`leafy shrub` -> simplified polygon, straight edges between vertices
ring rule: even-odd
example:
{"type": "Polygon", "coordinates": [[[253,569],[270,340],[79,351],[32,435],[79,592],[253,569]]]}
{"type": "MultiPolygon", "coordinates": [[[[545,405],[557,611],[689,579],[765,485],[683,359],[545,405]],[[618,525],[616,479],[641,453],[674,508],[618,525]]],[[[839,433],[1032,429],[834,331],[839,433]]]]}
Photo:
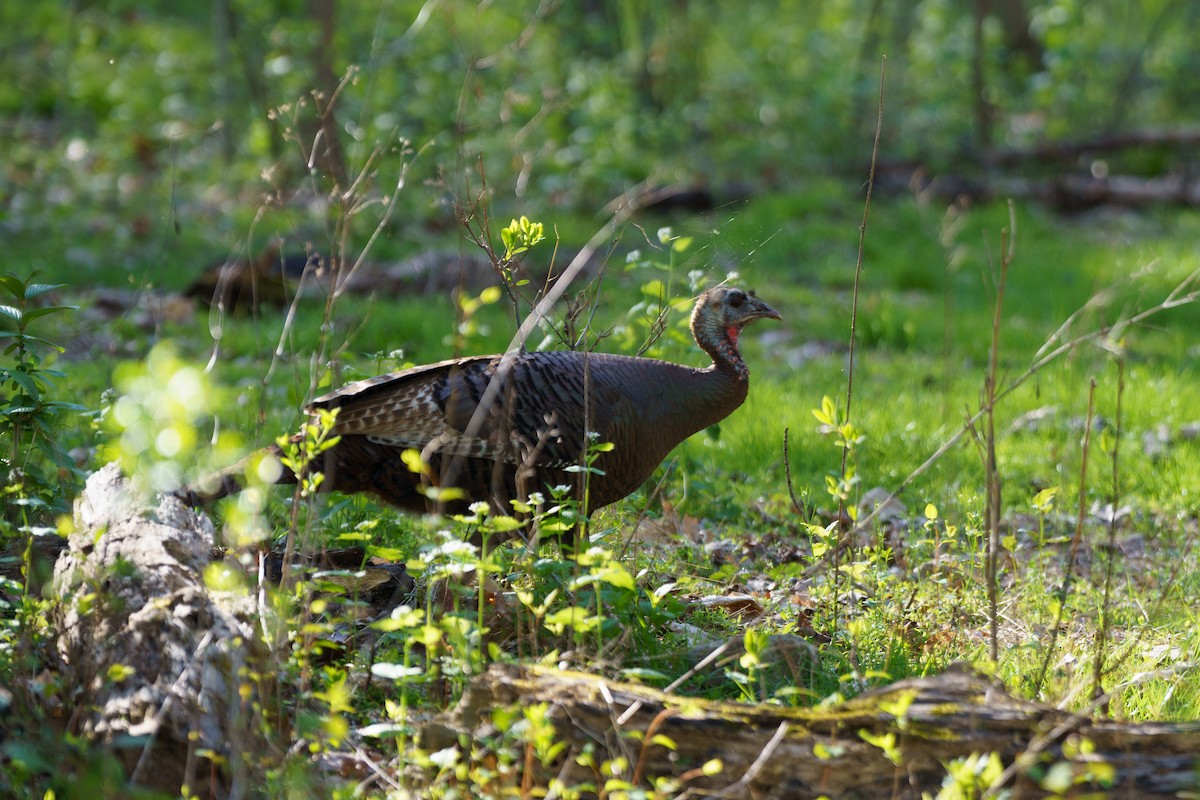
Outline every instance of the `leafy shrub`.
{"type": "Polygon", "coordinates": [[[4,486],[2,498],[5,521],[11,524],[45,519],[49,514],[65,512],[81,472],[61,444],[64,422],[68,415],[87,410],[81,405],[51,398],[50,394],[57,388],[54,381],[65,377],[64,373],[46,366],[47,354],[63,353],[62,347],[31,332],[31,326],[35,321],[70,310],[73,306],[51,305],[37,307],[35,301],[62,285],[34,283],[32,275],[24,281],[11,273],[0,277],[0,291],[9,304],[0,304],[0,318],[14,326],[12,330],[0,330],[0,344],[5,344],[2,354],[7,361],[0,363],[0,394],[0,421],[0,473],[4,486]]]}

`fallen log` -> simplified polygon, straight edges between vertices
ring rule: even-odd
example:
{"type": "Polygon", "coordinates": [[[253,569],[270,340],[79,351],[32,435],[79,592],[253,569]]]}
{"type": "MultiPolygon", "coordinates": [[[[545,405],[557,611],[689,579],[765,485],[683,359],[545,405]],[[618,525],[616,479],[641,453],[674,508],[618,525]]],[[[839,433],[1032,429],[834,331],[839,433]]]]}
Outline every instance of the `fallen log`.
{"type": "Polygon", "coordinates": [[[1187,149],[1200,145],[1200,129],[1179,129],[1175,130],[1146,130],[1099,136],[1090,139],[1042,142],[1029,147],[1020,148],[998,149],[985,154],[984,160],[993,166],[1012,167],[1032,162],[1041,163],[1076,162],[1080,157],[1137,148],[1168,147],[1187,149]]]}
{"type": "Polygon", "coordinates": [[[1148,178],[1133,176],[1096,177],[1079,175],[1064,175],[1051,181],[1039,184],[1028,184],[1031,189],[1029,195],[1049,204],[1062,213],[1076,213],[1103,206],[1115,206],[1127,208],[1140,208],[1153,205],[1169,205],[1189,207],[1200,206],[1200,181],[1180,175],[1170,175],[1148,178]]]}
{"type": "Polygon", "coordinates": [[[108,744],[124,767],[131,786],[175,793],[183,783],[199,796],[234,794],[240,776],[222,777],[214,766],[242,742],[231,728],[245,704],[238,694],[239,674],[254,652],[256,611],[251,597],[209,592],[203,575],[212,558],[215,531],[211,523],[172,496],[147,497],[135,491],[113,463],[92,475],[75,507],[75,529],[58,559],[53,580],[54,591],[63,600],[55,626],[63,665],[61,680],[79,704],[68,731],[108,744]]]}
{"type": "Polygon", "coordinates": [[[1104,206],[1133,209],[1155,206],[1200,207],[1200,179],[1186,175],[1172,174],[1155,177],[1123,175],[1098,176],[1066,173],[1047,178],[1007,177],[967,177],[951,174],[931,175],[920,165],[893,164],[880,174],[876,184],[879,191],[894,195],[913,194],[923,202],[933,198],[949,203],[984,202],[1000,199],[1031,200],[1065,214],[1078,213],[1104,206]]]}
{"type": "MultiPolygon", "coordinates": [[[[667,777],[681,782],[691,796],[768,799],[831,797],[842,798],[918,798],[935,795],[948,779],[948,764],[982,755],[966,770],[955,770],[962,780],[991,781],[993,792],[1005,787],[1012,797],[1040,797],[1052,790],[1069,793],[1102,792],[1110,796],[1169,797],[1200,785],[1200,724],[1131,724],[1076,715],[1013,697],[999,684],[964,667],[934,677],[905,680],[829,707],[803,708],[707,701],[671,695],[642,686],[609,681],[595,676],[530,666],[495,665],[473,680],[457,708],[424,729],[424,745],[435,750],[467,740],[486,742],[493,733],[493,709],[547,703],[558,741],[570,744],[563,755],[550,765],[525,764],[541,772],[534,780],[561,779],[566,786],[596,783],[598,775],[573,760],[586,748],[594,748],[595,764],[622,758],[627,770],[620,777],[642,786],[667,777]],[[723,764],[719,775],[703,768],[715,758],[723,764]]],[[[975,785],[976,793],[957,796],[981,796],[987,785],[975,785]]]]}

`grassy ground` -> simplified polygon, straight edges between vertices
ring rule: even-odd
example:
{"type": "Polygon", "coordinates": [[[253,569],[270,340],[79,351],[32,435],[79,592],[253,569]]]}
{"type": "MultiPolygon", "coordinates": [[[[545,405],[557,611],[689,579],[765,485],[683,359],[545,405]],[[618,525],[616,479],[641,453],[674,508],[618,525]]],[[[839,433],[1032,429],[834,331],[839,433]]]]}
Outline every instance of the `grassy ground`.
{"type": "MultiPolygon", "coordinates": [[[[495,589],[532,598],[517,611],[546,619],[575,603],[597,619],[595,629],[546,626],[540,643],[496,633],[497,657],[549,657],[598,671],[668,681],[688,668],[696,638],[742,637],[746,620],[689,603],[699,596],[748,591],[762,609],[751,630],[804,637],[816,646],[801,673],[753,663],[724,663],[680,690],[723,696],[810,702],[967,660],[985,664],[990,638],[983,566],[985,475],[979,438],[965,435],[916,478],[908,479],[981,408],[1002,244],[1013,232],[1005,204],[953,210],[904,198],[877,200],[871,210],[859,296],[851,421],[861,435],[842,473],[841,450],[812,414],[828,396],[844,413],[860,200],[831,182],[795,194],[763,196],[704,216],[669,220],[675,234],[693,238],[679,253],[656,247],[662,219],[644,218],[623,230],[607,272],[593,330],[613,330],[600,349],[627,350],[643,331],[633,309],[649,280],[670,280],[675,295],[688,296],[688,271],[700,270],[707,285],[732,271],[783,314],[783,323],[758,323],[742,340],[753,377],[749,401],[717,429],[695,435],[664,464],[659,492],[643,491],[597,516],[593,530],[609,561],[633,579],[631,591],[616,580],[597,595],[570,579],[572,570],[510,546],[499,553],[495,589]],[[822,549],[838,506],[826,486],[845,477],[849,507],[865,516],[879,499],[908,482],[896,508],[860,533],[835,564],[822,549]],[[627,270],[625,254],[635,248],[658,266],[627,270]],[[789,494],[783,446],[786,431],[791,480],[800,510],[789,494]]],[[[1194,305],[1163,312],[1132,329],[1118,323],[1154,306],[1200,265],[1194,245],[1200,214],[1165,209],[1138,215],[1105,212],[1067,220],[1022,205],[1014,209],[1016,246],[1003,294],[998,381],[1001,389],[1023,380],[996,405],[996,447],[1002,494],[999,571],[1000,661],[991,666],[1016,692],[1079,709],[1091,700],[1093,660],[1104,658],[1103,689],[1114,692],[1111,713],[1122,717],[1191,719],[1200,715],[1194,594],[1200,563],[1195,551],[1200,481],[1199,316],[1194,305]],[[1102,329],[1112,333],[1074,346],[1027,377],[1043,346],[1102,329]],[[1089,393],[1096,386],[1086,479],[1080,482],[1089,393]]],[[[315,368],[310,356],[322,343],[322,305],[304,300],[291,324],[277,311],[221,319],[220,355],[205,375],[219,399],[198,418],[197,462],[215,421],[245,451],[295,427],[315,368]],[[264,382],[280,340],[283,353],[264,382]]],[[[339,300],[325,342],[339,353],[338,381],[465,353],[502,350],[512,329],[505,301],[481,308],[466,336],[454,341],[455,306],[447,297],[379,296],[339,300]]],[[[215,346],[207,314],[138,329],[131,314],[103,322],[86,307],[49,337],[65,344],[63,389],[88,409],[107,409],[123,371],[136,370],[155,342],[172,342],[182,365],[205,366],[215,346]]],[[[44,281],[69,283],[63,297],[87,306],[98,284],[182,288],[193,265],[187,238],[156,246],[103,247],[98,240],[18,238],[16,264],[38,264],[44,281]]],[[[443,524],[412,520],[360,500],[318,502],[313,547],[367,524],[373,544],[405,559],[430,548],[443,524]]],[[[399,698],[434,711],[446,700],[402,680],[392,691],[355,698],[354,721],[364,724],[386,717],[382,700],[399,698]]],[[[64,429],[67,445],[88,448],[88,471],[120,448],[104,423],[64,429]]],[[[679,312],[653,354],[700,366],[704,359],[681,332],[687,316],[679,312]]],[[[556,219],[523,209],[566,235],[564,247],[580,246],[594,224],[585,218],[556,219]]],[[[483,656],[482,640],[468,637],[460,650],[441,655],[441,672],[483,656]]],[[[401,630],[385,637],[380,659],[411,657],[415,639],[401,630]]],[[[270,531],[287,530],[286,492],[278,491],[264,513],[270,531]]],[[[330,675],[362,673],[361,655],[351,656],[330,675]]],[[[321,706],[310,694],[293,702],[321,706]]],[[[451,231],[439,243],[458,246],[451,231]]]]}

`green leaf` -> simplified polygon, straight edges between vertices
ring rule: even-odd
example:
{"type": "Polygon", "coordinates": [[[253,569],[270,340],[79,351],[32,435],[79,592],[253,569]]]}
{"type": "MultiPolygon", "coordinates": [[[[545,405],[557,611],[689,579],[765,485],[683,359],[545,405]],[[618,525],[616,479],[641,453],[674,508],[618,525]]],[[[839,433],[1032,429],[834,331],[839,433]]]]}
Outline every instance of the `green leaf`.
{"type": "Polygon", "coordinates": [[[668,683],[671,679],[669,675],[658,670],[641,667],[636,667],[620,670],[622,677],[627,680],[664,684],[668,683]]]}
{"type": "Polygon", "coordinates": [[[586,608],[578,606],[573,606],[548,614],[543,621],[544,627],[556,635],[561,635],[567,628],[571,628],[577,632],[584,633],[591,630],[597,622],[597,618],[589,615],[586,608]]]}
{"type": "Polygon", "coordinates": [[[27,334],[19,334],[19,338],[26,344],[34,343],[43,345],[59,353],[65,352],[65,348],[57,344],[36,336],[32,336],[27,334]]]}
{"type": "Polygon", "coordinates": [[[0,410],[0,415],[7,416],[13,416],[31,413],[37,410],[38,406],[34,405],[20,405],[0,410]]]}
{"type": "Polygon", "coordinates": [[[66,286],[66,284],[29,284],[24,291],[24,297],[28,300],[39,296],[46,293],[66,286]]]}
{"type": "Polygon", "coordinates": [[[61,311],[74,311],[78,310],[78,306],[69,306],[62,305],[58,306],[48,306],[27,310],[24,314],[26,321],[30,321],[34,319],[61,311]]]}
{"type": "Polygon", "coordinates": [[[1049,487],[1037,493],[1032,500],[1032,504],[1037,510],[1042,511],[1048,510],[1052,505],[1054,498],[1058,491],[1058,487],[1049,487]]]}
{"type": "Polygon", "coordinates": [[[0,285],[10,294],[15,298],[24,298],[25,284],[12,273],[0,276],[0,285]]]}
{"type": "Polygon", "coordinates": [[[7,378],[23,389],[32,402],[38,402],[40,399],[40,392],[36,382],[30,374],[20,371],[13,371],[8,373],[7,378]]]}
{"type": "Polygon", "coordinates": [[[652,280],[643,285],[641,288],[642,293],[656,299],[665,296],[666,290],[664,283],[660,280],[652,280]]]}
{"type": "Polygon", "coordinates": [[[0,305],[0,314],[9,318],[19,325],[23,322],[23,316],[21,310],[15,307],[6,305],[0,305]]]}
{"type": "Polygon", "coordinates": [[[674,740],[663,734],[657,734],[651,737],[649,744],[657,744],[669,750],[673,751],[677,749],[677,746],[674,740]]]}
{"type": "Polygon", "coordinates": [[[517,530],[523,527],[524,523],[511,516],[501,515],[499,516],[491,517],[487,520],[490,531],[499,533],[517,530]]]}
{"type": "Polygon", "coordinates": [[[812,409],[812,414],[823,426],[830,427],[834,427],[834,422],[833,418],[826,410],[823,405],[823,407],[819,409],[812,409]]]}
{"type": "Polygon", "coordinates": [[[601,581],[617,588],[621,588],[632,591],[637,587],[633,577],[629,572],[619,565],[612,565],[596,573],[596,578],[601,581]]]}

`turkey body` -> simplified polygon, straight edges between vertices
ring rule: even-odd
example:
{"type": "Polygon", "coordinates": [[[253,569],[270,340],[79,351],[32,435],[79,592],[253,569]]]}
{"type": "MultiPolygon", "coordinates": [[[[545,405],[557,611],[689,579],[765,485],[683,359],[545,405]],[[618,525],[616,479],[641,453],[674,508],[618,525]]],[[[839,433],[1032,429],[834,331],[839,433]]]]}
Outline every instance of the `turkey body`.
{"type": "MultiPolygon", "coordinates": [[[[738,289],[718,288],[699,297],[690,322],[695,339],[714,361],[703,370],[659,360],[586,352],[517,353],[443,361],[353,383],[310,403],[308,413],[337,409],[332,434],[341,438],[309,468],[324,474],[321,491],[367,492],[400,508],[420,512],[438,510],[431,487],[456,487],[467,501],[485,501],[498,510],[511,513],[510,501],[565,484],[592,510],[618,501],[640,487],[677,443],[724,418],[743,403],[748,393],[748,372],[737,348],[737,333],[752,319],[780,316],[762,301],[738,289]],[[570,468],[584,464],[591,444],[609,443],[612,447],[597,453],[591,472],[570,468]],[[414,472],[401,457],[405,450],[419,451],[424,468],[414,472]]],[[[205,502],[240,488],[227,478],[216,489],[192,490],[191,497],[205,502]]],[[[286,470],[280,481],[296,480],[286,470]]]]}
{"type": "Polygon", "coordinates": [[[593,509],[613,503],[637,489],[680,441],[721,419],[745,400],[748,385],[732,375],[713,373],[661,361],[595,353],[551,352],[515,354],[474,428],[471,421],[502,366],[504,357],[483,357],[445,362],[359,382],[313,402],[311,408],[339,409],[334,432],[343,438],[320,466],[329,489],[367,491],[403,509],[425,510],[429,502],[422,483],[461,487],[469,498],[505,508],[508,500],[559,485],[578,487],[584,473],[566,469],[584,462],[589,443],[610,443],[613,449],[598,455],[588,481],[588,503],[593,509]],[[430,468],[424,477],[403,465],[401,451],[411,448],[422,452],[430,468]]]}

